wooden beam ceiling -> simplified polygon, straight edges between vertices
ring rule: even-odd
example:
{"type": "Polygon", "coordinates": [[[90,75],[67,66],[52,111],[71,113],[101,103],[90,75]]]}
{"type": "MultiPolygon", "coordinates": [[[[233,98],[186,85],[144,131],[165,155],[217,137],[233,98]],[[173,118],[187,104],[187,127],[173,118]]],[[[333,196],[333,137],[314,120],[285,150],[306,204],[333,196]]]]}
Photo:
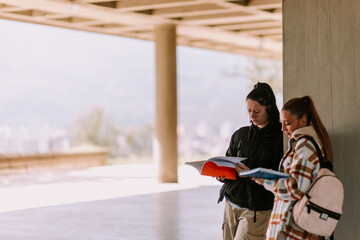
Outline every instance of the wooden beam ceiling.
{"type": "Polygon", "coordinates": [[[242,54],[265,58],[281,59],[282,53],[282,0],[240,0],[236,1],[224,0],[120,0],[114,1],[102,0],[0,0],[0,18],[74,29],[128,37],[149,40],[154,40],[153,31],[156,24],[173,24],[177,26],[178,44],[183,45],[242,54]]]}

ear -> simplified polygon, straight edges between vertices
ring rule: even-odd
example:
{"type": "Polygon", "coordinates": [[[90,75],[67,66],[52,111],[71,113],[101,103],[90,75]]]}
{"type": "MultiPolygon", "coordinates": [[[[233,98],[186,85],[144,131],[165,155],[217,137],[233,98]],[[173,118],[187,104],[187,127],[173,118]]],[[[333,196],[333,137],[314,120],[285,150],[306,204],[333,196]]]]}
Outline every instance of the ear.
{"type": "Polygon", "coordinates": [[[305,114],[299,119],[300,126],[303,127],[307,126],[307,118],[305,114]]]}

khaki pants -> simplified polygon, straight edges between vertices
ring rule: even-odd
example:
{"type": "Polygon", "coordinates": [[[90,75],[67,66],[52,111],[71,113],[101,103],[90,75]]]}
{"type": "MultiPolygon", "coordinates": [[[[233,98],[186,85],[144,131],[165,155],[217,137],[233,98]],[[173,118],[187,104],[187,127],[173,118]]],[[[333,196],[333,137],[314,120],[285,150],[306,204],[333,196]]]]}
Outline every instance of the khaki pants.
{"type": "Polygon", "coordinates": [[[266,233],[268,226],[272,210],[262,211],[257,211],[256,216],[256,222],[254,222],[254,211],[246,209],[239,209],[232,207],[228,201],[226,201],[225,206],[223,226],[223,240],[266,240],[266,233]]]}

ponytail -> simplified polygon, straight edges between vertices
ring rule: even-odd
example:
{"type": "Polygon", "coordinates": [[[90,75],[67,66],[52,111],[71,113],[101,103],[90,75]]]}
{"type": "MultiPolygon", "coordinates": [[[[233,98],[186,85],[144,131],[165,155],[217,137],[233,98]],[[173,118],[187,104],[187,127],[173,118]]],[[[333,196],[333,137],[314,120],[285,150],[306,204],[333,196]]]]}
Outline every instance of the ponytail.
{"type": "Polygon", "coordinates": [[[320,118],[316,109],[313,101],[310,96],[305,96],[300,98],[294,98],[290,100],[284,105],[282,109],[289,111],[293,115],[294,115],[299,119],[305,115],[307,119],[307,126],[313,126],[320,140],[323,145],[323,147],[325,154],[325,159],[333,164],[333,156],[331,143],[330,138],[327,131],[320,118]]]}

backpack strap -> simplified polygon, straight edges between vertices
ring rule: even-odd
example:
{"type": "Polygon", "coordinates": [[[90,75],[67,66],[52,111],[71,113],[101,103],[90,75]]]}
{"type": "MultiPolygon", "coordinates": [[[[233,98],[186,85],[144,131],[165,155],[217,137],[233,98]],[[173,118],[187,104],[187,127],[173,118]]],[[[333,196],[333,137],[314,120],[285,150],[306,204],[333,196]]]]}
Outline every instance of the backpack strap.
{"type": "Polygon", "coordinates": [[[327,168],[332,171],[333,168],[331,163],[327,161],[324,160],[322,153],[317,143],[314,138],[310,137],[312,136],[305,135],[301,137],[297,140],[299,140],[303,138],[305,138],[311,141],[315,147],[320,161],[320,168],[327,168]]]}

